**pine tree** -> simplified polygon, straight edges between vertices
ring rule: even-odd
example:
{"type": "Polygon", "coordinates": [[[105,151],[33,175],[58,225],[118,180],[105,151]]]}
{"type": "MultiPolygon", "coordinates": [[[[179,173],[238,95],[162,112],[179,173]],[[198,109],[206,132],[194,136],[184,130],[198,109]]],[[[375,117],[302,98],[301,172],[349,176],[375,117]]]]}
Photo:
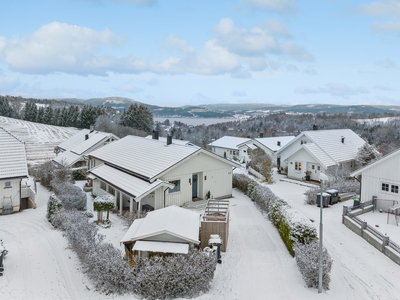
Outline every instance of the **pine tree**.
{"type": "Polygon", "coordinates": [[[11,117],[13,116],[13,110],[8,101],[6,98],[1,97],[0,100],[0,116],[11,117]]]}
{"type": "Polygon", "coordinates": [[[43,121],[44,124],[51,124],[51,123],[53,119],[53,110],[51,106],[49,106],[51,105],[47,106],[44,112],[43,121]]]}
{"type": "Polygon", "coordinates": [[[59,119],[61,114],[61,109],[59,108],[57,108],[53,110],[53,118],[51,124],[54,125],[59,125],[60,123],[59,119]]]}
{"type": "Polygon", "coordinates": [[[44,123],[43,122],[45,111],[44,107],[39,107],[37,116],[36,121],[36,122],[40,123],[44,123]]]}

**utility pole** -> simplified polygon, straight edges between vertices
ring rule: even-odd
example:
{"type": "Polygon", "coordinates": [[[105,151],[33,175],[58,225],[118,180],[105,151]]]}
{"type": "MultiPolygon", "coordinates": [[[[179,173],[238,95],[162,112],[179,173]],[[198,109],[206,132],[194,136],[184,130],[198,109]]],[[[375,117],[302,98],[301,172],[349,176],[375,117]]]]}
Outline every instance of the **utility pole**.
{"type": "Polygon", "coordinates": [[[320,197],[320,218],[319,239],[319,282],[318,293],[322,293],[322,290],[323,260],[323,212],[322,214],[323,208],[323,182],[329,180],[329,179],[325,174],[321,173],[320,174],[320,184],[321,188],[320,197]]]}

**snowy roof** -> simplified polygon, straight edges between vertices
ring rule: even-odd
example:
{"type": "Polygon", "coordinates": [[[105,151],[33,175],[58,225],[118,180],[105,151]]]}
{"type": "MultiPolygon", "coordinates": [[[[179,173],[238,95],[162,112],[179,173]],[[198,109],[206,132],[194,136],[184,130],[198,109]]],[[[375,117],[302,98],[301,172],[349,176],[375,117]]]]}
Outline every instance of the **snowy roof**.
{"type": "Polygon", "coordinates": [[[223,161],[226,163],[236,167],[239,165],[201,148],[171,144],[167,146],[166,143],[156,140],[133,136],[127,136],[119,140],[103,147],[90,153],[90,157],[94,157],[106,162],[110,165],[116,166],[145,179],[153,180],[157,176],[189,157],[195,153],[204,153],[215,158],[223,161]]]}
{"type": "Polygon", "coordinates": [[[19,177],[27,177],[28,175],[25,146],[23,142],[6,130],[0,127],[0,179],[12,178],[19,177]]]}
{"type": "Polygon", "coordinates": [[[94,131],[94,132],[90,134],[88,139],[83,141],[79,144],[70,150],[73,152],[79,155],[85,154],[88,150],[97,144],[110,137],[111,136],[115,137],[115,139],[119,139],[113,135],[109,133],[99,132],[94,131]]]}
{"type": "Polygon", "coordinates": [[[389,159],[396,156],[397,155],[399,155],[399,160],[400,158],[400,149],[398,149],[394,151],[371,163],[357,170],[350,174],[351,177],[354,177],[359,175],[363,172],[389,159]]]}
{"type": "Polygon", "coordinates": [[[75,147],[77,146],[84,141],[85,141],[85,135],[90,133],[90,130],[88,129],[84,129],[80,131],[73,135],[69,138],[61,143],[58,147],[64,150],[70,150],[75,147]]]}
{"type": "Polygon", "coordinates": [[[313,156],[322,164],[325,169],[330,166],[336,165],[336,162],[320,148],[317,145],[313,144],[303,144],[302,146],[309,154],[313,156]]]}
{"type": "Polygon", "coordinates": [[[116,187],[123,192],[128,195],[135,198],[137,201],[151,192],[161,186],[165,186],[173,188],[173,184],[158,179],[152,183],[149,182],[104,164],[103,164],[88,171],[98,178],[116,187]]]}
{"type": "MultiPolygon", "coordinates": [[[[183,145],[196,146],[194,145],[190,142],[186,140],[172,139],[172,143],[175,144],[179,145],[183,145]]],[[[158,140],[166,144],[167,140],[167,138],[165,137],[159,137],[158,140]]],[[[152,135],[150,135],[145,138],[147,139],[152,139],[152,135]]]]}
{"type": "Polygon", "coordinates": [[[141,251],[159,252],[166,253],[170,253],[187,254],[189,250],[189,244],[177,243],[165,242],[143,241],[137,241],[132,249],[132,250],[141,251]]]}
{"type": "Polygon", "coordinates": [[[251,141],[252,140],[248,138],[236,137],[229,136],[225,136],[221,138],[207,145],[211,146],[230,149],[238,149],[238,145],[243,143],[246,142],[251,141]]]}
{"type": "Polygon", "coordinates": [[[198,240],[199,236],[200,214],[196,212],[173,205],[165,208],[149,212],[145,218],[137,220],[135,220],[120,242],[124,242],[140,240],[166,233],[192,243],[199,244],[198,240]]]}
{"type": "Polygon", "coordinates": [[[81,159],[81,156],[74,153],[69,150],[63,152],[58,154],[53,160],[54,161],[61,165],[70,166],[71,166],[81,159]]]}
{"type": "MultiPolygon", "coordinates": [[[[326,156],[330,158],[335,164],[355,159],[357,155],[359,148],[365,144],[364,140],[350,129],[334,129],[330,130],[326,130],[304,131],[294,139],[281,148],[278,152],[281,153],[290,145],[306,137],[314,144],[319,147],[320,151],[324,152],[326,156]],[[342,138],[344,138],[344,142],[342,144],[342,138]]],[[[308,148],[308,150],[316,150],[316,148],[308,148]]],[[[315,156],[321,155],[320,152],[319,154],[315,154],[315,156]]],[[[309,146],[309,144],[304,144],[305,145],[309,146]]]]}
{"type": "Polygon", "coordinates": [[[254,139],[266,147],[272,150],[273,151],[278,151],[295,138],[295,136],[283,136],[279,137],[272,137],[258,138],[254,139]],[[280,142],[280,146],[278,146],[278,142],[280,142]]]}

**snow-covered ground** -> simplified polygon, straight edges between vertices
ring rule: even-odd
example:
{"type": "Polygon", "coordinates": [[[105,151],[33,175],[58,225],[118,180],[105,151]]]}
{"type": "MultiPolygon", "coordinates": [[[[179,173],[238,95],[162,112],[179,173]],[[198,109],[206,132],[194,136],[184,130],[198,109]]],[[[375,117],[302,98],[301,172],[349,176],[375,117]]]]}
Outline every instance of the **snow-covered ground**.
{"type": "Polygon", "coordinates": [[[375,124],[382,123],[386,123],[393,120],[400,119],[400,117],[384,117],[382,118],[364,119],[355,119],[355,121],[362,124],[364,123],[368,124],[372,124],[377,123],[375,124]]]}
{"type": "MultiPolygon", "coordinates": [[[[343,202],[324,209],[324,242],[334,260],[332,274],[331,289],[319,295],[315,289],[309,289],[305,287],[294,258],[289,255],[277,231],[246,196],[234,189],[231,201],[230,220],[230,233],[227,252],[223,254],[223,263],[218,265],[210,292],[197,298],[202,300],[215,299],[341,299],[400,299],[400,267],[340,223],[343,202]]],[[[94,291],[90,282],[80,271],[79,262],[73,252],[68,249],[66,240],[59,231],[52,228],[45,218],[46,206],[49,192],[38,185],[37,209],[29,209],[10,215],[0,216],[0,236],[9,252],[6,261],[6,275],[0,279],[0,299],[14,300],[25,299],[122,299],[137,299],[132,295],[117,296],[100,294],[94,291]]],[[[308,188],[280,180],[277,174],[277,182],[269,187],[278,195],[287,200],[295,208],[314,221],[318,228],[319,212],[317,207],[305,205],[303,192],[308,188]]],[[[101,233],[106,234],[106,239],[122,250],[119,241],[126,231],[119,217],[111,213],[112,227],[108,229],[101,229],[101,233]]]]}
{"type": "MultiPolygon", "coordinates": [[[[389,214],[389,219],[387,213],[383,212],[379,214],[379,210],[374,212],[370,212],[363,214],[359,216],[360,219],[366,222],[370,225],[376,230],[385,235],[389,236],[390,240],[391,240],[400,245],[400,225],[399,223],[399,227],[396,223],[395,214],[389,214]]],[[[398,215],[398,222],[400,223],[400,218],[398,215]]]]}
{"type": "Polygon", "coordinates": [[[52,159],[56,156],[54,152],[54,147],[58,145],[62,142],[67,139],[78,131],[78,129],[70,127],[62,127],[26,121],[0,116],[0,126],[9,131],[20,139],[25,142],[28,162],[35,163],[40,163],[46,160],[52,159]]]}

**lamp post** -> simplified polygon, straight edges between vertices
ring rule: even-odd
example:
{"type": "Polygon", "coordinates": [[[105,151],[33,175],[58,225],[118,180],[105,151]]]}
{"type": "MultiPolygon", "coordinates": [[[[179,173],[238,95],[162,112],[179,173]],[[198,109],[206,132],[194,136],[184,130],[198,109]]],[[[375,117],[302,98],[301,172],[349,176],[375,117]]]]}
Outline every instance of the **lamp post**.
{"type": "Polygon", "coordinates": [[[321,173],[320,174],[320,184],[321,188],[320,197],[320,220],[319,241],[319,282],[318,293],[322,293],[322,279],[323,271],[322,273],[323,257],[323,224],[322,219],[323,213],[322,215],[323,205],[323,182],[328,180],[329,179],[325,174],[321,173]]]}

